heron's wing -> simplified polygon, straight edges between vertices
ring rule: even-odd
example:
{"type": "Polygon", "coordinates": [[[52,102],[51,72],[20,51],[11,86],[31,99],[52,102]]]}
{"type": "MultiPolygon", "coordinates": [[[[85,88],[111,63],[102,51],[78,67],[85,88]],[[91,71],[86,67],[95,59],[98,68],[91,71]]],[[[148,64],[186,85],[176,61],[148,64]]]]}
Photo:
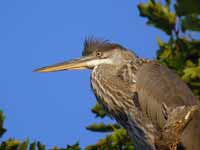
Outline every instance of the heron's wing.
{"type": "MultiPolygon", "coordinates": [[[[173,116],[173,111],[170,110],[175,110],[184,106],[199,105],[195,97],[192,92],[182,80],[178,76],[178,75],[171,70],[166,67],[156,63],[148,61],[142,60],[137,61],[139,62],[131,62],[122,67],[122,68],[119,72],[118,76],[125,82],[126,82],[128,86],[131,93],[137,93],[137,97],[135,102],[135,106],[139,107],[142,112],[147,115],[141,117],[147,117],[153,125],[156,129],[163,128],[167,121],[165,117],[168,116],[169,118],[169,111],[171,111],[173,116]]],[[[200,111],[197,111],[194,115],[192,119],[184,129],[181,138],[182,143],[186,149],[199,150],[200,144],[199,140],[200,132],[200,111]]],[[[134,113],[131,117],[137,119],[134,113]]],[[[148,124],[148,119],[146,123],[148,124]]],[[[145,124],[145,122],[142,123],[145,124]]]]}
{"type": "Polygon", "coordinates": [[[136,74],[136,92],[137,90],[140,106],[142,110],[155,125],[158,125],[158,127],[163,127],[165,121],[163,113],[163,109],[162,107],[164,103],[169,109],[172,109],[178,106],[185,105],[192,105],[197,104],[197,100],[196,99],[191,91],[183,81],[171,70],[166,67],[159,64],[152,62],[148,62],[150,63],[144,63],[139,69],[136,74]]]}

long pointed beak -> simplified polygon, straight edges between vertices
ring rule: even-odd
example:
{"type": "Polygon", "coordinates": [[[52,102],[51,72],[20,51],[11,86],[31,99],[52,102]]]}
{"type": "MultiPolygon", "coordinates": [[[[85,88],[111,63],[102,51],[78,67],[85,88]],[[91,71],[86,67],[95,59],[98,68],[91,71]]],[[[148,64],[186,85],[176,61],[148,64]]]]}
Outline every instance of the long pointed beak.
{"type": "Polygon", "coordinates": [[[53,65],[44,67],[34,70],[36,72],[53,72],[65,70],[73,70],[86,69],[90,68],[88,61],[89,62],[93,60],[95,60],[95,58],[90,56],[87,56],[79,59],[75,59],[70,61],[65,61],[67,62],[60,63],[53,65]]]}

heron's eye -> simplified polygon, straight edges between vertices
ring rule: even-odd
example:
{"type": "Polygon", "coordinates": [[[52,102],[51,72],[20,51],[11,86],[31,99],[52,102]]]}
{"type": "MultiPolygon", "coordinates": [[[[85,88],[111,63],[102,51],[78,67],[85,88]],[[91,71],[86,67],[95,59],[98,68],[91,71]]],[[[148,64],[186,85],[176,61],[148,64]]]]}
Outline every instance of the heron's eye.
{"type": "Polygon", "coordinates": [[[97,57],[101,57],[102,56],[102,52],[97,52],[96,55],[97,57]]]}

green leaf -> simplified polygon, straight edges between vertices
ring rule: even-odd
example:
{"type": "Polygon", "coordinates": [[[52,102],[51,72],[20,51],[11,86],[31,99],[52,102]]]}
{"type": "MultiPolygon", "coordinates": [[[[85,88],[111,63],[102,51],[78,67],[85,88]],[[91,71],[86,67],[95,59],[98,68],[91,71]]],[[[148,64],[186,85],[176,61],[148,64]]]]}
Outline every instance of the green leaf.
{"type": "Polygon", "coordinates": [[[36,150],[36,142],[34,142],[30,144],[30,150],[36,150]]]}
{"type": "Polygon", "coordinates": [[[66,149],[67,150],[81,150],[80,145],[79,147],[79,142],[78,142],[73,145],[68,145],[66,149]]]}
{"type": "Polygon", "coordinates": [[[3,141],[0,146],[0,150],[17,150],[20,144],[20,141],[11,139],[10,139],[6,141],[3,141]]]}
{"type": "Polygon", "coordinates": [[[184,17],[181,21],[181,28],[184,33],[186,30],[196,31],[200,31],[200,18],[196,15],[192,15],[184,17]]]}
{"type": "Polygon", "coordinates": [[[182,77],[183,80],[188,81],[198,78],[200,78],[200,66],[196,66],[198,67],[190,67],[183,70],[184,74],[182,77]]]}
{"type": "Polygon", "coordinates": [[[2,137],[2,136],[6,131],[6,130],[3,126],[4,120],[5,118],[3,114],[3,111],[0,110],[0,137],[2,137]]]}
{"type": "Polygon", "coordinates": [[[176,13],[180,16],[184,16],[194,14],[200,14],[200,4],[199,0],[177,0],[177,4],[176,2],[175,7],[176,13]]]}
{"type": "Polygon", "coordinates": [[[45,145],[44,145],[39,142],[37,142],[37,144],[38,150],[45,150],[45,145]]]}
{"type": "Polygon", "coordinates": [[[96,104],[92,109],[91,111],[96,114],[96,117],[104,118],[106,115],[105,111],[102,109],[98,103],[96,103],[96,104]]]}
{"type": "Polygon", "coordinates": [[[156,3],[155,0],[150,0],[151,2],[151,3],[155,4],[156,3]]]}
{"type": "Polygon", "coordinates": [[[19,145],[19,149],[17,150],[27,150],[29,142],[28,138],[27,140],[26,140],[22,143],[19,145]]]}
{"type": "Polygon", "coordinates": [[[157,38],[157,45],[158,43],[159,47],[163,47],[164,46],[164,42],[158,37],[157,38]]]}
{"type": "Polygon", "coordinates": [[[66,148],[60,148],[56,146],[55,146],[49,150],[66,150],[66,148]]]}
{"type": "Polygon", "coordinates": [[[118,129],[113,132],[113,134],[109,135],[105,138],[98,141],[95,145],[91,145],[86,147],[86,150],[113,150],[111,149],[116,150],[134,150],[134,147],[132,142],[125,129],[118,129]]]}
{"type": "Polygon", "coordinates": [[[165,0],[167,8],[168,7],[169,9],[171,2],[171,0],[165,0]]]}
{"type": "Polygon", "coordinates": [[[115,130],[116,129],[122,128],[117,124],[107,124],[107,125],[103,123],[97,124],[95,123],[91,125],[86,127],[87,130],[98,132],[111,132],[115,130]]]}
{"type": "Polygon", "coordinates": [[[162,6],[160,2],[154,3],[150,1],[147,3],[142,3],[138,5],[138,8],[140,12],[140,16],[148,18],[147,24],[152,25],[162,30],[166,33],[170,35],[175,28],[176,18],[175,14],[172,12],[170,12],[168,6],[162,6]]]}

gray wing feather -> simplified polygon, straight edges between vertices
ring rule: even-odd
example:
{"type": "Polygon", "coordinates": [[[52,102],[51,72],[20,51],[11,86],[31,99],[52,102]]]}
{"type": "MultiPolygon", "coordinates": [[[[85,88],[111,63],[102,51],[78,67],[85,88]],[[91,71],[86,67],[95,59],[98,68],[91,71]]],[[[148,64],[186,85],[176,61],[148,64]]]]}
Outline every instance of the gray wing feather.
{"type": "Polygon", "coordinates": [[[169,108],[174,108],[178,106],[184,105],[188,106],[197,104],[197,101],[195,97],[192,92],[182,80],[173,71],[162,65],[151,62],[152,63],[147,63],[142,65],[142,66],[138,71],[136,75],[136,89],[138,93],[139,101],[140,104],[142,109],[155,124],[161,127],[163,126],[165,120],[163,115],[162,112],[162,104],[164,103],[169,108]]]}
{"type": "MultiPolygon", "coordinates": [[[[145,113],[155,126],[162,128],[165,124],[166,120],[164,117],[162,107],[164,103],[170,110],[179,106],[183,106],[200,105],[192,92],[182,80],[171,70],[166,67],[159,64],[154,63],[150,62],[152,63],[147,63],[142,65],[142,66],[138,71],[136,75],[136,90],[138,94],[139,101],[141,109],[145,113]]],[[[200,148],[200,111],[198,111],[190,122],[184,130],[181,139],[183,144],[186,149],[199,150],[200,148]]]]}

